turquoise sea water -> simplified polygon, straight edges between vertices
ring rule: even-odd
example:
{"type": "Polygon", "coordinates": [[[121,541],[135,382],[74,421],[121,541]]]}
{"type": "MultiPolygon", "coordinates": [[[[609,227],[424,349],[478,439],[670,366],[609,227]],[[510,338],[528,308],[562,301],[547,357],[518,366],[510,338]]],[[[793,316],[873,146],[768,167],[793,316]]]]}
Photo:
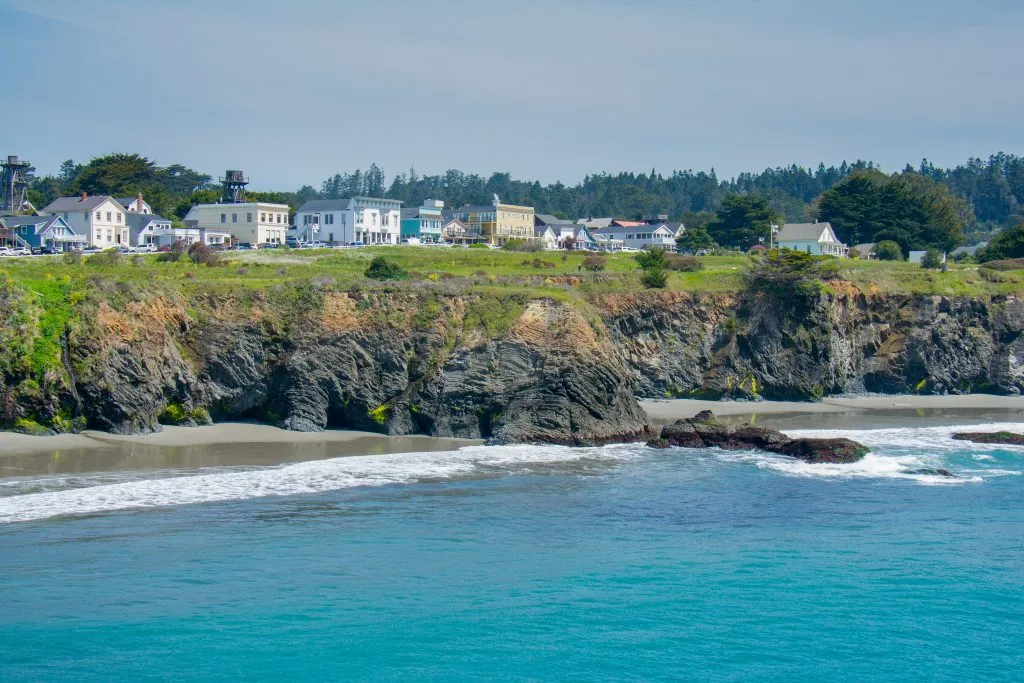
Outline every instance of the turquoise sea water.
{"type": "Polygon", "coordinates": [[[0,479],[0,680],[461,679],[616,680],[1021,680],[1024,665],[1024,449],[970,445],[949,440],[950,427],[852,432],[874,451],[857,466],[809,466],[776,456],[716,451],[654,451],[630,445],[597,449],[474,447],[455,452],[346,458],[274,467],[0,479]],[[915,471],[937,466],[950,468],[955,481],[915,471]]]}

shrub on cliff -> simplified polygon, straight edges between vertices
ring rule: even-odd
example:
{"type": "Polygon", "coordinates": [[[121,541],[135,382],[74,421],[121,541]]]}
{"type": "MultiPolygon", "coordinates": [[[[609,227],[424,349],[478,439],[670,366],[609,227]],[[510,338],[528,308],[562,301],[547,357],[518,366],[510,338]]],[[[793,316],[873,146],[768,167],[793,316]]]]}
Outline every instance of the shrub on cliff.
{"type": "Polygon", "coordinates": [[[110,249],[93,255],[88,258],[86,263],[91,266],[97,266],[102,267],[118,265],[121,261],[121,254],[114,250],[110,249]]]}
{"type": "Polygon", "coordinates": [[[596,272],[603,271],[607,266],[607,259],[604,255],[590,255],[585,258],[581,264],[584,269],[591,272],[596,272]]]}
{"type": "Polygon", "coordinates": [[[633,256],[640,268],[645,270],[654,269],[668,269],[670,265],[666,250],[661,248],[651,247],[633,256]]]}
{"type": "Polygon", "coordinates": [[[377,256],[371,262],[365,272],[367,278],[383,281],[393,281],[402,280],[408,277],[408,272],[398,264],[382,256],[377,256]]]}
{"type": "Polygon", "coordinates": [[[641,278],[642,285],[647,288],[661,289],[666,286],[668,278],[668,271],[659,267],[645,269],[641,278]]]}
{"type": "Polygon", "coordinates": [[[774,249],[752,258],[746,271],[743,275],[743,282],[747,289],[754,292],[764,293],[783,299],[816,295],[820,291],[823,280],[837,277],[838,269],[833,260],[814,256],[800,251],[774,249]]]}
{"type": "Polygon", "coordinates": [[[702,270],[704,266],[703,262],[696,256],[688,255],[668,255],[668,265],[669,269],[679,272],[696,272],[702,270]]]}
{"type": "Polygon", "coordinates": [[[921,258],[921,267],[925,269],[941,269],[945,264],[942,254],[938,250],[932,249],[928,249],[921,258]]]}
{"type": "Polygon", "coordinates": [[[1012,228],[1003,231],[994,237],[986,247],[980,250],[977,255],[978,260],[982,262],[996,260],[1014,259],[1024,257],[1024,222],[1012,228]]]}
{"type": "Polygon", "coordinates": [[[208,245],[202,242],[196,242],[188,248],[188,256],[194,263],[209,266],[217,266],[223,264],[223,258],[221,254],[208,245]]]}
{"type": "Polygon", "coordinates": [[[902,249],[897,242],[890,240],[883,240],[876,244],[874,250],[875,255],[878,260],[889,261],[903,261],[902,249]]]}

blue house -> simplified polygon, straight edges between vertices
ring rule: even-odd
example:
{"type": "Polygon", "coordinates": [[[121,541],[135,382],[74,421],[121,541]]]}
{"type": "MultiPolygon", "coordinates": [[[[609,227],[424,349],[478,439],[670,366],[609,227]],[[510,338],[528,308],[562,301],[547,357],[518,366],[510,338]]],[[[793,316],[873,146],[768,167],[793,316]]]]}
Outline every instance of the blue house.
{"type": "Polygon", "coordinates": [[[417,239],[423,242],[436,243],[441,242],[441,234],[444,221],[443,216],[444,202],[439,200],[426,200],[421,207],[402,209],[400,229],[402,240],[417,239]]]}
{"type": "Polygon", "coordinates": [[[75,232],[65,219],[59,214],[40,216],[12,216],[4,217],[3,221],[18,240],[34,250],[49,249],[55,252],[63,252],[81,249],[88,244],[88,238],[75,232]]]}

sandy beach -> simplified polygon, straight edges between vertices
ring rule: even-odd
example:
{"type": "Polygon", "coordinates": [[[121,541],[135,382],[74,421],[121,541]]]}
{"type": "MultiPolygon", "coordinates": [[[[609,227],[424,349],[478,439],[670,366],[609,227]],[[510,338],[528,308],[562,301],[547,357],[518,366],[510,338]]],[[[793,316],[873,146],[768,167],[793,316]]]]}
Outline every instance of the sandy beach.
{"type": "Polygon", "coordinates": [[[999,422],[1024,422],[1024,397],[985,395],[942,396],[874,395],[825,399],[816,403],[771,401],[713,401],[680,399],[643,401],[642,406],[653,423],[663,424],[692,416],[703,410],[710,410],[720,417],[742,421],[761,422],[784,428],[869,428],[911,425],[999,422]]]}
{"type": "Polygon", "coordinates": [[[122,436],[89,430],[79,435],[31,436],[6,432],[0,434],[0,477],[74,473],[130,469],[171,469],[208,467],[265,466],[355,455],[428,452],[455,450],[478,441],[417,436],[394,437],[368,432],[334,430],[312,433],[293,432],[255,423],[221,423],[215,425],[191,428],[169,426],[155,434],[122,436]]]}

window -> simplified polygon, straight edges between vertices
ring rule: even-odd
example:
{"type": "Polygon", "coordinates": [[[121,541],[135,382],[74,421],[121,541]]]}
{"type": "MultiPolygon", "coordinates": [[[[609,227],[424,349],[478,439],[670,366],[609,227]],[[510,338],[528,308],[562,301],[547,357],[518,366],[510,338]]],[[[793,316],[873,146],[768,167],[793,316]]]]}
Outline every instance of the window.
{"type": "Polygon", "coordinates": [[[119,211],[117,214],[117,222],[119,225],[122,221],[122,215],[119,211]]]}
{"type": "Polygon", "coordinates": [[[102,220],[102,216],[101,212],[97,211],[95,217],[95,218],[97,221],[101,221],[102,220]]]}
{"type": "Polygon", "coordinates": [[[283,224],[283,214],[278,214],[277,217],[277,223],[281,224],[282,222],[283,224]]]}
{"type": "Polygon", "coordinates": [[[110,211],[106,212],[106,218],[107,222],[111,222],[112,218],[112,212],[108,212],[110,211]]]}
{"type": "Polygon", "coordinates": [[[236,213],[232,213],[232,223],[237,223],[238,221],[238,214],[236,213]]]}
{"type": "Polygon", "coordinates": [[[220,213],[220,221],[222,224],[226,223],[226,214],[222,213],[221,215],[220,213]]]}
{"type": "MultiPolygon", "coordinates": [[[[260,215],[260,222],[265,222],[266,220],[266,216],[265,212],[261,212],[260,215]]],[[[309,222],[309,218],[307,215],[305,223],[308,224],[309,222]]]]}
{"type": "Polygon", "coordinates": [[[253,219],[253,215],[251,212],[246,214],[247,216],[246,221],[247,223],[251,223],[253,219]]]}

